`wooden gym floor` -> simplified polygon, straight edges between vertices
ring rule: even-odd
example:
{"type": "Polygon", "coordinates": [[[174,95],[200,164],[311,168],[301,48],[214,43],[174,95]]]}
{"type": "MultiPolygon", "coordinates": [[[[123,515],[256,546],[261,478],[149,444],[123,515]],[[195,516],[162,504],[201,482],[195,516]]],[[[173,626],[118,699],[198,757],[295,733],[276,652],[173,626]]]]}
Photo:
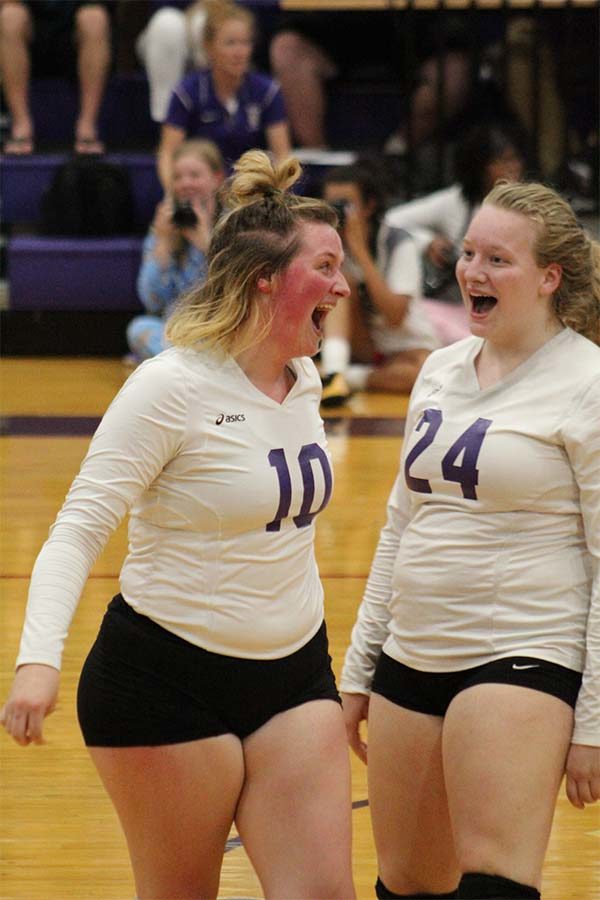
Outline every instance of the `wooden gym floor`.
{"type": "MultiPolygon", "coordinates": [[[[59,708],[46,722],[46,746],[21,749],[0,734],[0,900],[132,900],[134,893],[125,844],[115,815],[85,751],[76,720],[74,697],[78,674],[107,603],[117,590],[117,576],[126,546],[126,526],[120,526],[93,570],[73,624],[65,655],[59,708]]],[[[0,441],[2,463],[0,541],[2,560],[0,691],[3,700],[10,684],[32,564],[84,454],[97,421],[129,373],[117,359],[38,359],[14,358],[1,361],[3,425],[0,441]]],[[[333,500],[318,522],[317,554],[325,589],[328,627],[335,668],[339,671],[385,511],[385,502],[396,472],[407,399],[384,395],[357,395],[347,409],[328,420],[328,429],[336,480],[333,500]]],[[[574,811],[561,792],[544,873],[543,900],[600,900],[600,806],[574,811]]],[[[353,759],[354,871],[359,900],[372,899],[376,870],[367,803],[365,769],[353,759]]],[[[236,835],[232,833],[224,859],[220,898],[258,898],[263,895],[236,835]]]]}

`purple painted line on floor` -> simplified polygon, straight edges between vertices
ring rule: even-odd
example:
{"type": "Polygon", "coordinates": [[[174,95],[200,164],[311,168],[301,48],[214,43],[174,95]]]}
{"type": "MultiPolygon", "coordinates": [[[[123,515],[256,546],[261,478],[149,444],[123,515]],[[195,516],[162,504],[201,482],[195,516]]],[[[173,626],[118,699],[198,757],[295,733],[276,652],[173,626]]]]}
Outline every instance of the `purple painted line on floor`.
{"type": "MultiPolygon", "coordinates": [[[[74,437],[91,436],[99,425],[100,417],[84,416],[15,416],[0,417],[0,435],[5,436],[74,437]]],[[[325,431],[331,437],[344,436],[359,437],[403,436],[405,420],[401,418],[381,417],[325,418],[325,431]]]]}
{"type": "Polygon", "coordinates": [[[36,436],[40,437],[55,436],[66,436],[70,437],[83,436],[91,436],[97,428],[101,417],[73,416],[7,416],[0,419],[0,434],[4,436],[36,436]]]}

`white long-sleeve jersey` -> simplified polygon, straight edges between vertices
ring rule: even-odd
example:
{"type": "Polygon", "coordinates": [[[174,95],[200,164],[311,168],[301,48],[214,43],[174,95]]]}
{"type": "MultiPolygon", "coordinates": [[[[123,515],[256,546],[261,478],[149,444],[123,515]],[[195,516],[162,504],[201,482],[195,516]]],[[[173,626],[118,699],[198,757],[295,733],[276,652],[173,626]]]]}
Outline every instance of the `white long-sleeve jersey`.
{"type": "Polygon", "coordinates": [[[575,742],[600,746],[600,347],[566,328],[502,380],[488,389],[479,388],[474,363],[483,341],[473,336],[433,353],[425,363],[412,393],[399,475],[390,495],[387,523],[383,528],[342,674],[341,690],[368,693],[380,649],[396,660],[421,671],[457,671],[512,655],[531,655],[584,673],[576,709],[575,742]]]}
{"type": "Polygon", "coordinates": [[[454,184],[449,187],[438,190],[419,198],[394,206],[387,211],[384,218],[385,225],[406,230],[414,237],[419,252],[424,253],[435,236],[440,234],[446,237],[458,248],[476,208],[470,205],[463,195],[460,185],[454,184]]]}
{"type": "Polygon", "coordinates": [[[127,603],[178,636],[213,652],[248,658],[278,658],[294,652],[315,634],[323,619],[323,594],[314,553],[314,516],[328,501],[332,488],[332,471],[319,409],[321,383],[312,359],[293,359],[296,382],[281,405],[257,390],[234,360],[172,348],[143,364],[131,375],[104,416],[78,474],[34,566],[18,663],[38,662],[59,668],[64,640],[91,567],[119,522],[129,509],[129,551],[120,573],[120,589],[127,603]]]}

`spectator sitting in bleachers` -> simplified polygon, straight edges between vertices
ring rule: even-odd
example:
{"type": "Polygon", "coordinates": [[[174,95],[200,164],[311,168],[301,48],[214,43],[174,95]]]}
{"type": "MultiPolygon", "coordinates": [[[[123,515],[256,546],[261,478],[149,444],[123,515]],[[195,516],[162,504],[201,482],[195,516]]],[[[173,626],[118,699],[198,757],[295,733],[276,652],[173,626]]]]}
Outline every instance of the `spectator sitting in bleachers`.
{"type": "Polygon", "coordinates": [[[127,341],[135,362],[154,356],[166,348],[164,332],[165,321],[177,298],[205,276],[206,254],[217,210],[216,194],[224,178],[224,164],[219,150],[213,142],[202,140],[189,140],[180,145],[174,153],[172,165],[172,197],[163,199],[157,206],[152,225],[144,243],[142,262],[137,281],[138,294],[148,314],[135,317],[127,326],[127,341]]]}
{"type": "Polygon", "coordinates": [[[104,153],[104,146],[98,135],[98,117],[111,62],[111,16],[115,4],[109,0],[63,0],[0,0],[0,54],[4,96],[10,114],[11,128],[3,149],[8,154],[28,155],[34,152],[35,131],[29,105],[29,89],[31,74],[78,76],[80,104],[74,131],[74,152],[84,154],[104,153]]]}
{"type": "MultiPolygon", "coordinates": [[[[403,47],[398,45],[398,32],[386,11],[350,11],[284,12],[269,47],[271,68],[281,85],[295,142],[304,147],[325,148],[329,145],[327,130],[327,83],[337,77],[354,77],[358,65],[373,78],[398,79],[398,114],[400,118],[402,68],[400,63],[403,47]]],[[[410,83],[411,139],[417,144],[432,136],[438,126],[437,86],[439,78],[439,62],[435,54],[439,39],[432,31],[429,17],[411,20],[415,31],[416,70],[406,74],[410,83]]],[[[447,33],[442,76],[444,117],[449,120],[464,106],[470,89],[470,64],[462,31],[453,19],[447,33]]],[[[397,152],[405,149],[405,137],[395,130],[385,152],[397,152]]]]}
{"type": "Polygon", "coordinates": [[[189,65],[199,68],[206,67],[207,61],[204,50],[203,35],[208,0],[199,0],[195,2],[171,0],[155,0],[156,9],[136,41],[136,51],[144,65],[149,85],[151,118],[156,122],[162,122],[166,116],[172,91],[181,80],[189,65]]]}
{"type": "Polygon", "coordinates": [[[421,302],[421,276],[419,255],[412,238],[404,230],[387,228],[384,235],[380,227],[383,211],[381,190],[372,170],[359,163],[330,170],[323,179],[323,197],[338,210],[341,234],[345,252],[344,274],[352,292],[347,302],[339,305],[328,316],[324,326],[324,339],[321,351],[321,367],[324,407],[341,405],[354,390],[364,390],[409,393],[422,364],[432,350],[438,346],[438,341],[421,302]]]}
{"type": "Polygon", "coordinates": [[[209,68],[197,70],[185,77],[174,89],[162,128],[158,157],[158,172],[163,188],[168,192],[172,154],[186,137],[203,137],[214,141],[219,147],[229,169],[245,150],[253,148],[267,148],[280,160],[289,154],[291,144],[286,113],[280,88],[269,76],[250,70],[255,28],[254,17],[248,9],[227,0],[220,0],[208,6],[204,29],[204,45],[209,64],[209,68]]]}
{"type": "Polygon", "coordinates": [[[430,300],[435,299],[437,303],[424,302],[443,344],[448,344],[470,333],[464,308],[454,274],[454,265],[460,253],[462,240],[470,220],[484,197],[498,179],[518,181],[522,178],[526,166],[525,143],[517,126],[491,121],[473,126],[466,134],[456,153],[455,162],[455,182],[450,186],[411,201],[393,207],[386,212],[384,226],[408,231],[414,237],[422,259],[424,296],[430,300]]]}

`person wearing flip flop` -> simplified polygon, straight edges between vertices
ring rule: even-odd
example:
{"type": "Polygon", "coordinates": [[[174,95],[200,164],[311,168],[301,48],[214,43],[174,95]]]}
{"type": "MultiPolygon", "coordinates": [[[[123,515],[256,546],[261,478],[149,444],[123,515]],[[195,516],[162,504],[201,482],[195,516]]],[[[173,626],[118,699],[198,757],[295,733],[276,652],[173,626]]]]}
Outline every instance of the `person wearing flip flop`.
{"type": "Polygon", "coordinates": [[[79,110],[75,128],[73,149],[76,153],[89,154],[103,153],[105,148],[98,136],[97,122],[111,61],[111,17],[114,1],[89,2],[85,0],[0,0],[0,66],[4,93],[11,121],[11,131],[2,148],[7,154],[26,155],[34,153],[34,125],[29,105],[29,87],[31,74],[47,76],[65,75],[77,78],[79,85],[79,110]]]}

